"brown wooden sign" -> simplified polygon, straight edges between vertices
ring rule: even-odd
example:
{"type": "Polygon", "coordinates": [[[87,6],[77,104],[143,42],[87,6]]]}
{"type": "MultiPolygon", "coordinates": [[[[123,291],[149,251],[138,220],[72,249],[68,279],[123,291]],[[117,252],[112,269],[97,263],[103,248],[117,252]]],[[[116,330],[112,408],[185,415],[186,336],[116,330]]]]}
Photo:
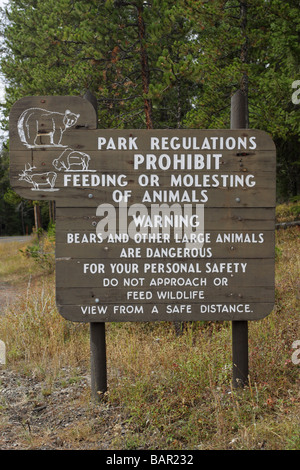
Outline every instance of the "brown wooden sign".
{"type": "Polygon", "coordinates": [[[96,114],[90,102],[80,97],[29,97],[19,101],[13,106],[10,117],[10,166],[12,186],[21,197],[36,200],[55,200],[57,207],[56,232],[56,292],[58,309],[67,320],[87,322],[128,321],[254,320],[262,318],[271,312],[274,302],[274,225],[276,153],[274,143],[266,133],[255,130],[198,130],[194,129],[166,130],[98,130],[96,114]]]}

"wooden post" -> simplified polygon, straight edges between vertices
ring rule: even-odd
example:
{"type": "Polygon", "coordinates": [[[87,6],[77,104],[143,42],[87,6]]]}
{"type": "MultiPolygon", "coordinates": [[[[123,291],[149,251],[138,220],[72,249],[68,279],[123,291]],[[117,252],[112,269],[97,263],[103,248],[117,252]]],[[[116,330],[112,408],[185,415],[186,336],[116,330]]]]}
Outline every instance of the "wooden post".
{"type": "Polygon", "coordinates": [[[247,124],[246,124],[248,120],[246,116],[247,114],[247,98],[245,94],[239,89],[231,98],[231,121],[230,125],[231,129],[242,129],[247,128],[247,124]]]}
{"type": "MultiPolygon", "coordinates": [[[[249,371],[248,360],[248,321],[232,321],[232,352],[233,374],[233,388],[244,387],[248,382],[248,375],[249,371]]],[[[231,129],[237,129],[246,128],[248,120],[247,113],[247,97],[240,89],[232,96],[231,103],[231,121],[230,125],[231,129]]]]}
{"type": "MultiPolygon", "coordinates": [[[[105,323],[100,323],[90,322],[90,350],[91,358],[90,356],[91,374],[91,392],[92,396],[95,400],[99,401],[107,390],[107,371],[106,350],[106,346],[105,323]]],[[[88,90],[83,97],[92,104],[97,112],[97,100],[88,90]]]]}
{"type": "Polygon", "coordinates": [[[233,373],[233,380],[232,380],[234,388],[243,387],[248,383],[248,321],[232,321],[232,351],[233,373]]]}
{"type": "Polygon", "coordinates": [[[105,323],[99,323],[91,322],[90,325],[90,332],[91,372],[91,390],[92,396],[95,400],[99,401],[107,390],[107,376],[106,353],[105,325],[105,323]]]}

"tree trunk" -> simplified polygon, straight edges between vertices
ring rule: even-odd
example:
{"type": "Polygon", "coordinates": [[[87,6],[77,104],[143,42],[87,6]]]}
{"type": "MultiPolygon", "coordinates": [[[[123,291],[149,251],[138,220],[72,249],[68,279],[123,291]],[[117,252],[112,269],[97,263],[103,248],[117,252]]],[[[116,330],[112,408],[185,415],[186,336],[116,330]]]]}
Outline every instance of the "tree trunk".
{"type": "MultiPolygon", "coordinates": [[[[142,82],[143,92],[145,95],[149,93],[150,75],[149,69],[148,56],[144,41],[145,39],[145,25],[143,17],[143,6],[137,6],[138,22],[138,26],[140,46],[140,54],[141,68],[142,82]]],[[[153,129],[152,112],[152,103],[150,99],[144,97],[144,109],[147,129],[153,129]]]]}
{"type": "Polygon", "coordinates": [[[51,223],[55,223],[55,201],[49,201],[49,222],[51,223]]]}
{"type": "MultiPolygon", "coordinates": [[[[249,42],[247,34],[247,7],[248,9],[247,1],[240,1],[240,9],[241,29],[242,35],[244,39],[241,49],[240,57],[243,64],[248,64],[249,46],[249,42]]],[[[249,121],[248,98],[248,75],[247,70],[244,69],[241,81],[241,90],[247,99],[245,100],[246,106],[245,115],[246,119],[246,128],[249,128],[249,121]]]]}
{"type": "Polygon", "coordinates": [[[35,203],[34,205],[34,209],[35,225],[36,231],[38,232],[42,225],[41,224],[41,212],[39,204],[35,203]]]}

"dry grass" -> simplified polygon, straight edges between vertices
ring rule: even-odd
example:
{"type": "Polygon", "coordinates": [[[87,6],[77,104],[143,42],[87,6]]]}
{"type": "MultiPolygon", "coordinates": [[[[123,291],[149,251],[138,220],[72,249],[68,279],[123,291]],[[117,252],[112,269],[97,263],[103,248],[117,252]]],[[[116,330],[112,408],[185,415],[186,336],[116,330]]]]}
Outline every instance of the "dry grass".
{"type": "MultiPolygon", "coordinates": [[[[300,449],[299,422],[299,365],[292,362],[293,342],[300,339],[299,322],[299,227],[276,232],[276,305],[274,311],[264,320],[249,323],[249,357],[250,369],[249,386],[242,390],[231,390],[231,323],[190,323],[182,335],[177,337],[172,323],[141,323],[107,324],[108,383],[109,390],[105,398],[107,404],[117,408],[123,422],[114,426],[111,446],[114,449],[252,449],[300,449]]],[[[30,288],[19,302],[7,311],[0,324],[0,338],[7,344],[8,366],[26,374],[33,374],[48,383],[49,394],[53,383],[65,367],[89,371],[89,330],[87,325],[75,324],[63,320],[56,311],[54,293],[54,276],[48,275],[41,279],[34,289],[30,288]]],[[[88,416],[82,419],[80,424],[66,430],[60,437],[70,440],[72,448],[77,448],[80,441],[95,443],[101,439],[101,426],[91,427],[88,416]]],[[[92,409],[89,395],[85,394],[78,399],[92,409]]]]}
{"type": "Polygon", "coordinates": [[[80,363],[86,356],[86,351],[82,344],[87,342],[87,334],[85,325],[68,323],[57,313],[54,294],[55,290],[54,275],[48,275],[36,282],[34,287],[29,286],[12,306],[8,307],[2,320],[1,337],[7,348],[7,358],[9,363],[25,370],[31,371],[35,374],[39,373],[43,375],[48,374],[54,378],[59,372],[60,368],[66,365],[71,366],[80,363]]]}
{"type": "Polygon", "coordinates": [[[34,278],[36,278],[49,272],[53,272],[55,263],[54,255],[55,247],[55,242],[53,238],[50,238],[45,235],[39,239],[36,235],[30,242],[10,242],[0,243],[0,282],[4,282],[16,286],[23,285],[29,282],[34,278]]]}
{"type": "Polygon", "coordinates": [[[300,201],[298,197],[297,200],[293,202],[286,203],[280,204],[276,206],[276,218],[277,222],[288,222],[295,221],[300,219],[300,201]]]}
{"type": "Polygon", "coordinates": [[[34,260],[30,259],[20,256],[19,250],[27,248],[28,242],[23,243],[17,242],[8,242],[6,243],[0,243],[0,281],[16,284],[25,281],[29,279],[30,275],[35,269],[35,265],[34,260]]]}

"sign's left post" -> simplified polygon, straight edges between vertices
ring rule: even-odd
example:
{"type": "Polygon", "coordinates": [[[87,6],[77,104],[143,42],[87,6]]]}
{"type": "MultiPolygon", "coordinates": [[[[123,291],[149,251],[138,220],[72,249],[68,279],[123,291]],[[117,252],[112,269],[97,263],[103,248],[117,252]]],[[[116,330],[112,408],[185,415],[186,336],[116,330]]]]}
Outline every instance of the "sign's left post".
{"type": "MultiPolygon", "coordinates": [[[[68,193],[69,189],[62,184],[62,170],[66,170],[66,161],[72,157],[72,162],[84,164],[85,154],[81,151],[82,143],[81,134],[97,128],[97,111],[94,98],[88,93],[84,98],[75,96],[40,96],[26,97],[17,101],[11,109],[9,126],[10,130],[10,184],[17,194],[26,199],[46,201],[55,201],[58,208],[73,208],[78,207],[78,199],[70,197],[68,193]]],[[[92,396],[97,399],[107,390],[106,365],[105,322],[98,325],[91,323],[90,327],[91,339],[91,370],[92,396]]]]}

